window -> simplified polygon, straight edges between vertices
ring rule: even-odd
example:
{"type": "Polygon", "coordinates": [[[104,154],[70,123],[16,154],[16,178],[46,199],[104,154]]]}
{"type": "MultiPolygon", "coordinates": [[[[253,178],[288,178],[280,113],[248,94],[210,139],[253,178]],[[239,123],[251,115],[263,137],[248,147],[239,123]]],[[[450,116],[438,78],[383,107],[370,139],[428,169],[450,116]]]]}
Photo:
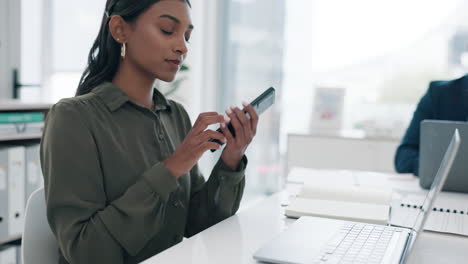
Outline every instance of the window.
{"type": "Polygon", "coordinates": [[[44,19],[43,14],[45,10],[44,5],[44,0],[21,0],[21,13],[21,26],[20,35],[21,41],[20,50],[20,66],[18,70],[18,83],[24,86],[20,87],[19,86],[18,97],[25,101],[34,101],[41,97],[42,77],[43,72],[42,63],[43,56],[42,55],[44,44],[43,31],[44,19]]]}
{"type": "Polygon", "coordinates": [[[466,14],[467,2],[462,0],[439,1],[374,1],[370,0],[350,1],[326,0],[299,0],[286,2],[284,80],[282,122],[281,129],[282,139],[288,133],[307,133],[314,132],[310,129],[315,87],[339,87],[345,90],[344,116],[343,129],[362,129],[368,133],[378,136],[400,137],[406,128],[416,104],[431,80],[457,78],[465,72],[468,64],[467,47],[468,39],[466,14]]]}
{"type": "MultiPolygon", "coordinates": [[[[21,70],[22,82],[31,83],[42,82],[42,98],[48,101],[55,102],[63,98],[74,96],[80,78],[87,64],[88,54],[98,33],[104,12],[106,0],[87,0],[76,2],[72,2],[57,0],[22,0],[23,6],[22,51],[25,68],[21,70]]],[[[184,79],[180,88],[172,97],[190,108],[198,109],[199,105],[191,102],[190,98],[200,93],[187,88],[191,83],[191,77],[186,73],[181,73],[180,79],[184,79]]],[[[194,22],[202,21],[199,15],[200,9],[196,9],[193,13],[194,22]]],[[[198,44],[201,40],[194,36],[193,42],[196,47],[204,45],[198,44]]],[[[163,88],[169,84],[158,83],[163,88]]],[[[30,92],[24,96],[33,97],[29,88],[30,92]]],[[[196,71],[190,67],[190,72],[196,71]]],[[[203,26],[200,22],[199,28],[203,26]]],[[[196,32],[201,31],[196,28],[196,32]]]]}
{"type": "Polygon", "coordinates": [[[286,1],[276,0],[238,0],[234,1],[224,1],[225,5],[220,15],[224,20],[222,24],[222,42],[221,63],[220,106],[218,110],[222,112],[229,106],[236,104],[242,108],[240,104],[243,100],[249,102],[270,86],[275,86],[277,93],[277,101],[275,105],[261,116],[256,137],[247,151],[250,165],[247,169],[246,188],[246,194],[255,197],[255,195],[274,192],[278,189],[280,170],[280,160],[278,148],[279,144],[279,113],[282,90],[283,31],[284,5],[286,1]]]}
{"type": "Polygon", "coordinates": [[[466,18],[467,2],[461,0],[439,1],[378,1],[366,0],[354,1],[320,0],[270,1],[256,0],[224,0],[226,6],[221,14],[223,18],[223,49],[221,61],[221,110],[245,98],[252,98],[263,89],[270,85],[276,86],[280,90],[276,107],[262,118],[259,134],[252,149],[263,151],[249,154],[255,161],[255,166],[249,175],[261,175],[250,182],[258,191],[268,178],[262,175],[262,168],[270,172],[279,142],[281,156],[286,152],[286,137],[288,133],[312,133],[311,122],[316,88],[342,88],[345,92],[342,130],[361,130],[369,136],[401,137],[409,122],[416,104],[432,80],[457,78],[466,72],[468,65],[468,22],[466,18]],[[280,136],[273,134],[279,126],[280,136]]]}
{"type": "Polygon", "coordinates": [[[50,1],[51,5],[50,36],[50,50],[46,53],[50,60],[47,79],[47,93],[49,98],[53,101],[57,101],[62,98],[74,96],[80,78],[87,64],[88,53],[98,33],[104,12],[105,0],[64,1],[58,0],[43,0],[50,1]]]}
{"type": "Polygon", "coordinates": [[[11,96],[8,92],[8,90],[11,86],[11,79],[7,76],[10,76],[9,65],[9,59],[7,59],[8,53],[9,38],[8,37],[8,24],[9,26],[8,15],[9,7],[8,2],[4,0],[0,0],[0,59],[0,76],[3,76],[0,80],[0,98],[5,98],[11,96]]]}
{"type": "Polygon", "coordinates": [[[33,101],[39,99],[50,102],[56,102],[62,98],[73,96],[82,73],[86,65],[88,52],[98,32],[100,21],[102,17],[105,0],[87,0],[76,2],[53,0],[21,0],[21,22],[21,63],[18,71],[19,75],[18,81],[23,85],[19,92],[19,97],[25,101],[33,101]]]}
{"type": "Polygon", "coordinates": [[[20,59],[19,55],[20,51],[17,47],[20,42],[19,29],[19,22],[20,7],[19,2],[12,0],[0,0],[0,98],[11,98],[13,94],[13,69],[18,68],[20,59]]]}

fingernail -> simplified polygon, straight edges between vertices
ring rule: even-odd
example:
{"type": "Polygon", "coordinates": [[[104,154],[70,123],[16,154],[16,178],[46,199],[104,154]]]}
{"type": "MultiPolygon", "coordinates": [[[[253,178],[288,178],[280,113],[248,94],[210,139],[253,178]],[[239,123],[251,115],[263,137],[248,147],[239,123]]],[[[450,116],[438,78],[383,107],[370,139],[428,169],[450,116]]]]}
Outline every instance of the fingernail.
{"type": "Polygon", "coordinates": [[[225,138],[224,137],[222,142],[225,143],[227,142],[227,139],[225,138]]]}
{"type": "Polygon", "coordinates": [[[225,122],[230,122],[231,120],[229,117],[225,116],[224,118],[225,122]]]}
{"type": "Polygon", "coordinates": [[[226,127],[225,123],[221,123],[221,127],[223,128],[227,128],[226,127]]]}
{"type": "Polygon", "coordinates": [[[248,103],[244,101],[242,101],[242,105],[245,107],[249,106],[248,105],[248,103]]]}
{"type": "Polygon", "coordinates": [[[227,111],[225,112],[229,115],[232,114],[232,110],[233,109],[229,108],[225,110],[227,111]]]}

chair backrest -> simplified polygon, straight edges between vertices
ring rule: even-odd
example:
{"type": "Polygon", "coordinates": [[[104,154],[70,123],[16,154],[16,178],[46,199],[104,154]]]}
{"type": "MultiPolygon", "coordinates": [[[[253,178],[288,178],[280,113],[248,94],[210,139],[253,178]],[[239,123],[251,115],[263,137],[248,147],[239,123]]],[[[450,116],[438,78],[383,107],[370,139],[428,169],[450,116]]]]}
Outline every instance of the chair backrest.
{"type": "Polygon", "coordinates": [[[331,169],[354,170],[373,171],[389,173],[394,173],[394,167],[393,163],[395,151],[399,144],[399,140],[395,139],[367,139],[312,135],[302,135],[288,134],[287,159],[287,165],[288,171],[294,167],[300,167],[320,169],[331,169]]]}
{"type": "Polygon", "coordinates": [[[40,188],[32,193],[27,203],[25,217],[25,222],[22,237],[22,247],[21,251],[22,255],[22,260],[24,264],[43,264],[58,263],[58,245],[55,237],[51,230],[47,220],[44,188],[40,188]]]}

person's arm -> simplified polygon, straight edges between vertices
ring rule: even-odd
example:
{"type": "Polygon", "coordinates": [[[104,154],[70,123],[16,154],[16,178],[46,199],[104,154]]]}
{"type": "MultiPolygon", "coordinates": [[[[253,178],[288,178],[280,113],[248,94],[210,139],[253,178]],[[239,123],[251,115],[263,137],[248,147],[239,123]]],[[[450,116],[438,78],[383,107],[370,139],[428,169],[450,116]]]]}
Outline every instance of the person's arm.
{"type": "Polygon", "coordinates": [[[124,263],[124,250],[131,255],[136,255],[145,245],[152,238],[161,230],[164,222],[164,213],[169,194],[178,188],[177,180],[172,176],[163,163],[158,163],[143,173],[142,178],[127,189],[118,199],[111,201],[107,200],[97,147],[90,129],[76,106],[65,101],[54,106],[48,113],[46,126],[41,144],[41,163],[44,174],[48,221],[64,256],[71,263],[124,263]]]}
{"type": "MultiPolygon", "coordinates": [[[[240,155],[238,163],[227,164],[225,160],[232,161],[227,158],[220,158],[214,167],[208,180],[206,182],[196,163],[190,168],[190,197],[185,234],[186,237],[190,237],[207,228],[235,214],[239,207],[245,184],[244,172],[247,165],[247,157],[240,151],[240,155]]],[[[179,109],[184,131],[187,134],[183,142],[177,149],[188,153],[191,149],[183,148],[184,143],[189,140],[194,130],[206,129],[206,125],[199,127],[203,120],[211,116],[204,114],[200,115],[194,125],[192,126],[189,115],[182,105],[175,104],[176,109],[179,109]]],[[[223,151],[224,154],[227,147],[235,148],[237,142],[232,139],[232,135],[228,134],[226,147],[223,151]]],[[[216,134],[223,135],[219,133],[213,133],[207,130],[208,135],[215,136],[216,134]]],[[[214,145],[220,149],[219,143],[207,142],[214,145]]],[[[256,114],[252,113],[255,118],[258,118],[256,114]]],[[[217,140],[224,141],[223,137],[217,140]]],[[[223,120],[224,116],[218,116],[223,120]]],[[[239,127],[238,122],[235,127],[239,127]]]]}
{"type": "Polygon", "coordinates": [[[439,82],[431,82],[428,90],[424,96],[423,96],[418,104],[408,128],[403,138],[401,143],[397,149],[394,162],[396,171],[399,173],[411,173],[418,176],[419,166],[419,152],[420,130],[420,123],[424,120],[434,118],[434,109],[435,105],[434,92],[435,87],[439,85],[439,82]]]}
{"type": "Polygon", "coordinates": [[[236,170],[232,170],[225,164],[221,157],[213,169],[207,183],[196,165],[191,171],[191,181],[192,189],[185,235],[189,237],[235,214],[239,207],[245,184],[244,170],[247,164],[247,158],[244,156],[236,170]]]}

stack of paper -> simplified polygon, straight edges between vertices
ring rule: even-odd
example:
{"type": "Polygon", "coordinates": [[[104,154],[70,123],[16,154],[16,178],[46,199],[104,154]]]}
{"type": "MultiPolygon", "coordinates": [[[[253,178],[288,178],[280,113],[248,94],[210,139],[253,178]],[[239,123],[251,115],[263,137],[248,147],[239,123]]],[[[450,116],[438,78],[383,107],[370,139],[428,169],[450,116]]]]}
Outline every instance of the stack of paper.
{"type": "Polygon", "coordinates": [[[388,223],[390,207],[392,196],[392,191],[388,189],[378,189],[362,187],[348,186],[319,186],[312,184],[305,183],[298,196],[290,202],[285,211],[287,216],[296,218],[302,216],[314,216],[365,222],[370,223],[378,223],[383,224],[388,223]]]}

